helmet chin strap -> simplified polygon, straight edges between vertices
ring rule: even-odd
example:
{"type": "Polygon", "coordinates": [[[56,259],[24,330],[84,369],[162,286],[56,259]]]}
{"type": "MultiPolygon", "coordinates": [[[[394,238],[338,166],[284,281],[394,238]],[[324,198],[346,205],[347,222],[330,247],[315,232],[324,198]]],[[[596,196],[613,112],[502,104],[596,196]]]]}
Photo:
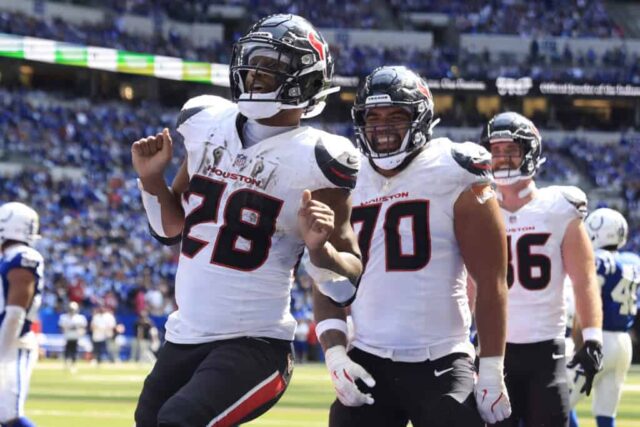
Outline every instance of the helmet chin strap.
{"type": "Polygon", "coordinates": [[[238,102],[238,109],[242,115],[253,120],[268,118],[272,117],[278,113],[282,108],[282,103],[275,100],[280,90],[280,87],[274,91],[267,93],[244,93],[240,95],[238,102]]]}
{"type": "Polygon", "coordinates": [[[409,153],[407,152],[402,152],[395,155],[387,157],[379,158],[371,158],[371,160],[379,169],[386,170],[392,170],[400,166],[405,159],[409,153]]]}
{"type": "MultiPolygon", "coordinates": [[[[306,109],[310,102],[306,101],[300,104],[294,105],[284,104],[276,100],[281,89],[279,86],[275,91],[267,93],[255,93],[249,94],[245,93],[240,96],[238,102],[238,108],[241,114],[250,119],[263,119],[273,117],[282,110],[299,109],[306,109]]],[[[306,119],[315,117],[321,114],[327,104],[323,101],[320,101],[310,109],[303,114],[302,119],[306,119]]],[[[334,87],[321,91],[312,98],[317,99],[339,91],[341,87],[334,87]]]]}
{"type": "MultiPolygon", "coordinates": [[[[402,163],[409,153],[406,149],[411,133],[409,129],[408,129],[403,140],[400,145],[399,149],[403,150],[393,155],[384,157],[371,157],[371,159],[375,165],[379,168],[383,170],[392,170],[399,166],[402,163]]],[[[373,154],[374,151],[372,145],[368,143],[370,149],[373,154]]]]}
{"type": "MultiPolygon", "coordinates": [[[[531,176],[523,176],[521,175],[509,177],[496,177],[494,172],[494,178],[496,182],[499,186],[503,186],[512,185],[520,181],[531,178],[531,176]]],[[[535,184],[532,179],[527,186],[523,189],[518,192],[517,197],[521,199],[526,197],[530,195],[536,188],[535,184]]],[[[499,190],[499,200],[502,200],[502,194],[499,190]]],[[[497,171],[500,172],[510,172],[508,171],[497,171]]]]}

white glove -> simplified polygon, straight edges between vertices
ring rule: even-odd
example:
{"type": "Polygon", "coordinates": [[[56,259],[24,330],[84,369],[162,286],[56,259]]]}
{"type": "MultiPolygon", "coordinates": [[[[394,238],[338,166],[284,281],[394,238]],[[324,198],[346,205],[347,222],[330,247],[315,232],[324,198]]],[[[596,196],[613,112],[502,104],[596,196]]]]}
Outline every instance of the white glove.
{"type": "Polygon", "coordinates": [[[350,407],[356,407],[365,404],[373,404],[375,399],[369,394],[365,394],[360,391],[355,383],[356,379],[360,379],[369,387],[375,387],[375,381],[371,375],[361,366],[351,360],[347,354],[344,346],[339,345],[329,348],[325,353],[325,358],[326,364],[330,372],[332,381],[339,401],[344,405],[350,407]]]}
{"type": "Polygon", "coordinates": [[[508,418],[511,414],[511,406],[508,394],[504,380],[504,364],[502,356],[480,358],[480,365],[478,378],[475,387],[475,396],[479,412],[483,420],[489,424],[494,424],[508,418]]]}

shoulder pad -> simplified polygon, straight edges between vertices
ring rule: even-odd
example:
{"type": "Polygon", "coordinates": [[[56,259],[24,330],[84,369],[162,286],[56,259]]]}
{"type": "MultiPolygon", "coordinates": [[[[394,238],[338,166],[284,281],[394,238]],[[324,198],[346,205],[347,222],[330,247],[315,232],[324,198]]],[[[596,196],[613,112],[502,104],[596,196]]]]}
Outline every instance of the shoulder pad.
{"type": "Polygon", "coordinates": [[[490,180],[492,176],[491,171],[492,166],[490,153],[483,147],[477,144],[470,142],[466,142],[464,143],[452,143],[451,154],[455,161],[464,169],[474,175],[485,177],[490,180]]]}
{"type": "Polygon", "coordinates": [[[17,252],[9,261],[9,269],[18,268],[22,268],[27,269],[33,272],[38,276],[40,276],[38,272],[42,267],[44,260],[41,254],[34,249],[26,246],[25,246],[17,252]]]}
{"type": "Polygon", "coordinates": [[[580,189],[574,186],[552,186],[552,188],[561,193],[565,200],[571,204],[579,213],[583,219],[587,214],[587,204],[588,202],[586,194],[580,189]]]}
{"type": "Polygon", "coordinates": [[[157,241],[166,246],[172,246],[181,242],[182,235],[178,235],[173,237],[163,237],[157,234],[153,229],[150,224],[148,226],[150,233],[157,241]]]}
{"type": "Polygon", "coordinates": [[[222,97],[211,95],[202,95],[189,99],[183,106],[178,116],[176,123],[176,128],[180,127],[183,123],[196,114],[206,109],[210,109],[213,110],[213,114],[216,114],[232,107],[235,105],[230,101],[222,97]]]}
{"type": "Polygon", "coordinates": [[[36,269],[42,260],[40,257],[35,254],[27,252],[25,252],[20,255],[19,266],[24,268],[31,269],[36,269]]]}
{"type": "Polygon", "coordinates": [[[360,154],[347,138],[332,136],[332,138],[319,138],[315,145],[315,156],[318,166],[326,178],[337,187],[351,189],[355,188],[357,175],[360,168],[360,154]]]}

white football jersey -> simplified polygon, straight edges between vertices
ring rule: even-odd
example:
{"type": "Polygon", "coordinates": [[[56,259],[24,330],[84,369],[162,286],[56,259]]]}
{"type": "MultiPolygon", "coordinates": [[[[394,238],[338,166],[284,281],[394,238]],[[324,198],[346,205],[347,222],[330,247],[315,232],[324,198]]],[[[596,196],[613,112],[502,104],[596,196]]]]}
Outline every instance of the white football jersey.
{"type": "Polygon", "coordinates": [[[216,96],[201,96],[187,102],[178,119],[178,130],[183,137],[188,156],[189,188],[182,201],[186,216],[176,280],[176,298],[178,310],[171,315],[167,323],[167,340],[177,343],[199,343],[245,336],[258,336],[292,340],[296,324],[289,311],[293,269],[304,249],[304,244],[297,231],[297,214],[304,189],[313,191],[324,188],[354,188],[359,167],[359,154],[347,139],[308,127],[300,127],[266,139],[245,149],[240,134],[245,119],[238,114],[236,105],[216,96]]]}
{"type": "Polygon", "coordinates": [[[461,194],[473,185],[490,182],[490,155],[483,147],[472,143],[454,143],[444,137],[433,140],[407,167],[394,177],[386,178],[375,171],[365,159],[352,197],[353,203],[352,222],[357,233],[365,267],[351,310],[355,327],[353,345],[363,350],[398,361],[418,361],[438,358],[450,353],[460,351],[473,355],[473,347],[468,339],[471,318],[466,289],[467,275],[454,231],[454,204],[461,194]]]}
{"type": "Polygon", "coordinates": [[[513,213],[502,209],[509,245],[509,263],[507,280],[509,285],[508,306],[507,343],[532,343],[564,337],[566,324],[565,279],[566,275],[562,255],[562,243],[568,224],[575,219],[583,217],[586,212],[586,195],[576,187],[553,186],[538,190],[536,196],[527,204],[513,213]]]}

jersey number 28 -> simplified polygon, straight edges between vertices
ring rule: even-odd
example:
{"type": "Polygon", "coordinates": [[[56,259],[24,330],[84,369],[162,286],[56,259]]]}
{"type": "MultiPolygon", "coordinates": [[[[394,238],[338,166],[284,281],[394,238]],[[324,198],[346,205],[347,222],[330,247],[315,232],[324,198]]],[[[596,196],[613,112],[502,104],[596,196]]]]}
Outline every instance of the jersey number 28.
{"type": "MultiPolygon", "coordinates": [[[[267,259],[271,245],[271,240],[276,228],[276,221],[284,201],[247,189],[240,189],[229,195],[223,210],[223,223],[219,230],[210,261],[210,263],[245,271],[251,271],[260,267],[267,259]],[[238,244],[242,241],[244,248],[238,244]]],[[[188,195],[199,195],[203,201],[186,216],[184,225],[181,252],[186,256],[192,258],[209,243],[190,235],[194,226],[210,222],[217,223],[220,202],[227,184],[197,175],[192,178],[189,186],[188,195]]]]}

